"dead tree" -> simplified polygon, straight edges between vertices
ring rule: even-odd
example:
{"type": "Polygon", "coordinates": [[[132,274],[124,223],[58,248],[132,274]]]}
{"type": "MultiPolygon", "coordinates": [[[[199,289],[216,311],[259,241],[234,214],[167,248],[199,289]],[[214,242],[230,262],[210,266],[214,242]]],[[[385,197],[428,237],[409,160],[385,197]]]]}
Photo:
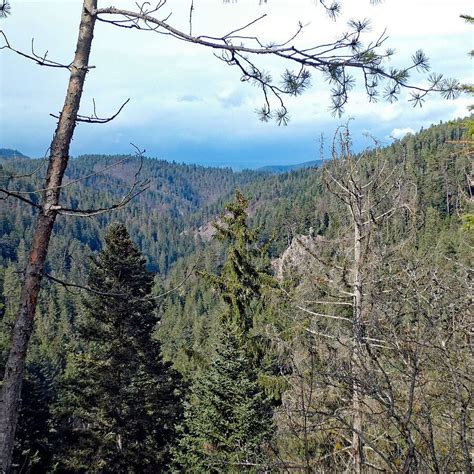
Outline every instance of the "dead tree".
{"type": "MultiPolygon", "coordinates": [[[[373,451],[378,449],[366,436],[364,414],[367,410],[366,394],[370,393],[363,378],[372,376],[367,368],[368,348],[385,344],[374,331],[370,321],[371,303],[368,290],[375,276],[373,267],[379,255],[373,247],[380,244],[377,235],[388,219],[396,213],[409,210],[409,200],[401,184],[401,163],[397,166],[380,157],[379,152],[365,152],[359,155],[352,154],[348,127],[342,127],[333,145],[334,160],[325,166],[322,171],[327,189],[333,198],[331,216],[334,226],[339,229],[336,235],[300,237],[295,239],[295,244],[309,259],[301,278],[302,283],[293,295],[287,294],[288,302],[300,315],[302,330],[312,336],[314,347],[322,361],[312,380],[318,380],[318,388],[312,388],[314,393],[327,391],[332,387],[350,394],[350,400],[340,407],[346,415],[325,413],[316,401],[305,410],[322,419],[316,423],[323,427],[328,424],[338,432],[349,431],[351,440],[344,434],[337,457],[350,455],[350,470],[359,473],[371,465],[365,457],[368,448],[373,451]]],[[[327,465],[329,454],[320,460],[319,468],[348,469],[348,465],[327,465]]],[[[387,460],[384,467],[391,470],[395,467],[387,460]]],[[[312,460],[313,466],[318,466],[318,460],[312,460]]],[[[379,458],[383,458],[383,452],[378,450],[379,458]]],[[[320,405],[325,405],[323,393],[320,405]]]]}
{"type": "MultiPolygon", "coordinates": [[[[245,29],[264,19],[264,15],[218,37],[193,34],[192,27],[193,2],[191,2],[189,33],[173,27],[168,21],[169,15],[158,18],[167,1],[160,0],[153,6],[148,2],[138,5],[135,12],[112,7],[98,8],[97,0],[83,0],[80,25],[75,56],[71,64],[61,64],[35,52],[25,53],[14,48],[2,31],[4,45],[0,48],[19,54],[41,66],[70,70],[70,76],[64,104],[59,116],[49,155],[47,173],[42,192],[41,201],[39,205],[20,194],[7,189],[0,190],[4,197],[17,198],[39,209],[34,227],[32,243],[22,287],[20,306],[12,337],[12,344],[3,380],[0,416],[0,464],[2,471],[9,473],[28,343],[32,332],[35,312],[53,225],[58,215],[69,214],[90,216],[107,210],[64,209],[60,202],[60,193],[69,157],[69,148],[77,122],[103,123],[112,119],[100,119],[94,114],[89,117],[79,115],[80,102],[86,76],[90,69],[89,56],[97,20],[118,27],[145,30],[167,35],[177,40],[203,46],[219,53],[219,58],[229,65],[237,67],[241,74],[241,79],[260,87],[264,97],[264,104],[260,111],[260,118],[265,121],[273,118],[280,124],[288,123],[288,112],[283,101],[285,95],[298,95],[310,85],[311,72],[321,73],[332,87],[332,108],[336,113],[343,110],[354,82],[351,70],[359,72],[369,100],[377,100],[381,83],[385,83],[384,98],[391,101],[403,89],[409,90],[414,104],[420,104],[430,92],[438,92],[450,99],[458,94],[458,82],[436,75],[428,76],[429,87],[419,87],[408,82],[412,70],[424,71],[428,69],[427,57],[420,51],[415,52],[410,65],[401,70],[385,69],[384,62],[393,54],[393,50],[379,51],[387,39],[384,33],[374,42],[364,45],[361,36],[368,27],[368,22],[351,22],[349,31],[334,42],[298,48],[294,44],[303,27],[299,25],[294,35],[285,41],[267,46],[254,36],[245,36],[245,29]],[[262,56],[273,56],[297,67],[296,72],[286,69],[280,82],[274,81],[269,73],[259,68],[252,59],[262,56]]],[[[330,6],[326,8],[334,17],[337,12],[330,6]]],[[[2,12],[7,12],[7,2],[3,2],[2,12]]]]}
{"type": "Polygon", "coordinates": [[[403,208],[409,209],[408,204],[401,201],[402,196],[400,183],[396,168],[389,170],[386,162],[379,162],[375,167],[366,159],[367,153],[355,157],[350,150],[351,145],[348,128],[343,128],[339,140],[340,153],[333,153],[337,161],[333,161],[332,169],[326,168],[326,178],[328,189],[345,207],[353,231],[351,257],[348,269],[347,281],[352,293],[352,339],[351,364],[353,373],[352,392],[352,472],[361,473],[364,465],[364,443],[361,434],[364,430],[363,409],[363,396],[360,386],[361,377],[358,369],[365,356],[366,345],[370,343],[367,333],[368,304],[365,300],[367,282],[370,278],[371,247],[374,243],[374,231],[391,215],[403,208]]]}
{"type": "MultiPolygon", "coordinates": [[[[422,255],[414,243],[418,234],[416,186],[411,181],[402,152],[396,157],[383,159],[376,151],[355,155],[350,152],[350,141],[343,127],[337,157],[323,169],[328,190],[335,199],[322,196],[321,209],[330,213],[330,226],[324,235],[296,237],[286,256],[288,279],[294,274],[297,284],[290,291],[288,283],[282,290],[285,296],[287,325],[280,338],[275,330],[269,332],[276,345],[283,346],[284,359],[291,365],[291,373],[285,376],[289,390],[284,396],[280,416],[283,430],[296,426],[305,434],[307,425],[314,427],[312,460],[302,460],[309,469],[361,472],[368,469],[395,471],[471,471],[469,463],[468,432],[472,394],[472,379],[468,366],[472,354],[469,346],[472,323],[469,312],[472,270],[463,264],[463,257],[451,259],[441,253],[422,255]],[[311,364],[316,353],[319,363],[311,364]]],[[[301,460],[290,457],[288,465],[301,460]]],[[[301,438],[301,452],[307,443],[301,438]]],[[[465,247],[471,243],[466,237],[465,247]]]]}

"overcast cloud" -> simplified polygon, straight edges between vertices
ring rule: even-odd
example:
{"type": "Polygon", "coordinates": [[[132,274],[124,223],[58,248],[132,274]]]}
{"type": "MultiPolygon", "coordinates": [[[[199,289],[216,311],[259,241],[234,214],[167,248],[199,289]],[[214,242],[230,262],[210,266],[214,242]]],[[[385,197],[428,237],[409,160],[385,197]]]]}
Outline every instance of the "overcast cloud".
{"type": "MultiPolygon", "coordinates": [[[[213,56],[213,52],[198,46],[182,43],[162,35],[121,29],[98,22],[90,62],[97,67],[91,71],[87,80],[81,108],[83,115],[91,112],[94,97],[99,115],[110,115],[127,98],[132,99],[117,120],[105,125],[79,124],[70,153],[128,153],[132,142],[147,150],[148,155],[170,160],[239,167],[307,161],[317,158],[317,141],[321,133],[330,136],[338,124],[352,116],[355,135],[367,131],[381,139],[390,141],[390,136],[397,138],[431,124],[466,115],[468,97],[448,102],[432,95],[422,109],[412,109],[404,96],[394,104],[368,104],[361,88],[354,90],[343,119],[332,118],[328,111],[329,94],[327,85],[320,76],[314,75],[312,88],[302,96],[288,101],[292,121],[288,127],[279,127],[273,123],[261,123],[253,111],[263,103],[258,90],[240,81],[239,70],[227,66],[213,56]]],[[[291,36],[300,20],[306,25],[304,34],[298,41],[303,45],[332,41],[344,30],[348,19],[372,18],[372,30],[367,39],[376,38],[386,27],[389,37],[385,46],[395,48],[397,53],[392,61],[394,66],[408,64],[411,54],[421,47],[429,57],[433,70],[472,83],[472,63],[466,54],[472,47],[472,28],[458,17],[463,13],[472,13],[471,3],[466,0],[388,0],[373,7],[368,0],[345,0],[344,15],[336,24],[326,17],[316,0],[270,0],[262,7],[257,0],[243,0],[225,4],[220,0],[195,0],[193,32],[198,34],[221,35],[267,12],[268,17],[248,32],[258,35],[266,42],[283,40],[291,36]]],[[[65,71],[39,67],[3,49],[0,53],[0,147],[15,148],[31,156],[40,156],[48,147],[56,121],[48,114],[60,111],[68,78],[65,71]]],[[[33,1],[12,0],[12,14],[0,24],[14,47],[29,51],[33,36],[37,52],[49,51],[48,58],[69,63],[74,52],[81,5],[81,0],[33,1]]],[[[173,12],[169,23],[188,31],[189,0],[167,0],[167,12],[173,12]]],[[[134,1],[115,0],[109,3],[125,9],[136,9],[134,1]]],[[[277,72],[280,63],[271,60],[265,66],[277,72]]],[[[99,0],[100,6],[110,6],[108,2],[99,0]]]]}

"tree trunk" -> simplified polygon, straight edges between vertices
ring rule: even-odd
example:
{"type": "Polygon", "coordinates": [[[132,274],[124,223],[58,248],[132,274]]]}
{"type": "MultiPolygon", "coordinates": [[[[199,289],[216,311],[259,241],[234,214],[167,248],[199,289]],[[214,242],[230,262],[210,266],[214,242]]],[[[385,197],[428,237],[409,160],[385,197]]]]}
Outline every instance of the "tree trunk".
{"type": "Polygon", "coordinates": [[[64,105],[62,109],[50,150],[49,162],[40,211],[34,227],[32,244],[23,282],[18,316],[13,330],[11,347],[3,378],[0,413],[0,466],[3,473],[10,473],[21,391],[28,345],[33,328],[33,322],[52,230],[57,214],[62,181],[68,162],[70,145],[75,127],[86,75],[93,36],[97,0],[84,0],[77,44],[74,60],[70,68],[70,77],[64,105]]]}
{"type": "MultiPolygon", "coordinates": [[[[358,196],[354,206],[353,218],[354,230],[354,252],[353,275],[353,342],[352,365],[353,388],[352,399],[353,423],[352,448],[352,472],[358,474],[362,473],[363,455],[363,445],[361,435],[363,429],[362,408],[362,403],[359,385],[360,375],[357,367],[360,362],[362,339],[363,335],[362,316],[362,291],[360,278],[361,264],[362,260],[361,245],[362,236],[361,231],[362,226],[360,213],[362,204],[358,196]]],[[[355,195],[360,196],[359,191],[357,188],[355,195]]]]}

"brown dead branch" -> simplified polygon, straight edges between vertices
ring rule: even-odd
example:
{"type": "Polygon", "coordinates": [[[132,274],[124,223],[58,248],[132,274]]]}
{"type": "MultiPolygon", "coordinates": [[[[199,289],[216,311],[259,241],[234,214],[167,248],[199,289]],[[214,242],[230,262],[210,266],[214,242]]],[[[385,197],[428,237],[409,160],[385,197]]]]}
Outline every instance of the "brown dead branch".
{"type": "MultiPolygon", "coordinates": [[[[93,99],[93,103],[94,111],[92,115],[88,116],[81,115],[77,114],[76,122],[89,123],[98,124],[102,124],[107,123],[115,119],[121,112],[130,100],[129,97],[120,107],[115,114],[109,117],[103,118],[98,117],[96,112],[96,108],[95,99],[93,99]]],[[[59,120],[59,115],[51,114],[49,115],[59,120]]]]}
{"type": "Polygon", "coordinates": [[[76,289],[100,296],[114,298],[122,298],[133,299],[134,301],[153,300],[160,299],[180,289],[193,274],[199,262],[197,260],[190,268],[182,280],[174,287],[164,292],[157,295],[151,295],[144,298],[142,297],[136,297],[127,293],[106,292],[98,290],[89,286],[68,282],[59,278],[46,273],[43,273],[45,277],[54,283],[58,284],[65,288],[69,292],[75,295],[79,295],[81,293],[72,291],[71,289],[76,289]]]}
{"type": "MultiPolygon", "coordinates": [[[[34,45],[34,39],[31,40],[31,54],[26,53],[16,49],[12,47],[8,40],[6,35],[3,30],[0,30],[0,34],[3,38],[5,43],[0,49],[7,49],[19,55],[35,62],[37,65],[55,68],[60,68],[64,69],[71,70],[72,63],[66,64],[61,63],[47,59],[48,51],[46,51],[43,55],[39,55],[35,52],[34,45]]],[[[88,69],[92,68],[91,65],[88,69]]]]}

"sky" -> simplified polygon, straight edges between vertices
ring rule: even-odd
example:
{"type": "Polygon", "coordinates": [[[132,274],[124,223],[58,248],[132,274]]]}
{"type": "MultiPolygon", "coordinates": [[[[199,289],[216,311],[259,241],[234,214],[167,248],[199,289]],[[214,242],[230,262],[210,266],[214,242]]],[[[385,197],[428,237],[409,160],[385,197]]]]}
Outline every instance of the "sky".
{"type": "MultiPolygon", "coordinates": [[[[126,99],[130,101],[115,121],[101,125],[78,124],[71,148],[72,157],[87,153],[126,154],[133,152],[132,143],[145,150],[147,155],[165,160],[216,166],[230,166],[237,169],[310,161],[320,157],[319,137],[330,140],[338,126],[351,118],[351,129],[356,149],[365,146],[367,133],[387,144],[431,124],[467,115],[467,107],[473,100],[465,96],[450,102],[434,95],[429,97],[422,108],[413,109],[406,94],[402,94],[396,103],[369,103],[361,86],[361,77],[356,75],[358,85],[351,94],[345,113],[341,118],[331,116],[329,86],[318,73],[313,74],[310,88],[301,96],[287,100],[291,121],[287,127],[279,127],[275,122],[261,123],[254,110],[264,104],[261,91],[240,79],[239,71],[216,58],[210,49],[154,33],[119,28],[99,22],[96,27],[90,62],[94,67],[87,76],[80,112],[85,115],[92,113],[94,99],[98,116],[111,116],[126,99]]],[[[194,0],[193,33],[220,36],[263,15],[268,15],[248,30],[248,35],[257,36],[265,43],[286,41],[295,31],[300,21],[304,26],[303,33],[292,42],[300,47],[331,42],[347,29],[347,20],[371,19],[371,30],[365,35],[364,42],[373,40],[386,30],[388,38],[383,46],[397,50],[389,65],[400,67],[409,64],[411,55],[421,48],[430,59],[432,70],[465,83],[473,81],[473,64],[467,53],[473,46],[473,28],[459,18],[459,14],[472,14],[472,3],[467,0],[386,0],[374,6],[369,0],[342,0],[343,13],[335,23],[326,14],[317,0],[268,0],[260,6],[258,0],[194,0]]],[[[0,53],[0,147],[16,149],[31,157],[43,156],[51,141],[56,121],[51,115],[61,110],[68,79],[68,70],[41,67],[3,48],[0,53]]],[[[69,63],[73,59],[82,0],[33,1],[11,0],[11,16],[0,20],[0,26],[14,48],[29,52],[34,37],[35,51],[59,62],[69,63]]],[[[161,20],[171,14],[168,23],[188,33],[190,0],[169,0],[157,15],[161,20]]],[[[288,65],[280,61],[257,58],[256,62],[277,77],[288,65]]],[[[135,2],[127,0],[99,1],[99,7],[114,6],[136,11],[135,2]]],[[[415,74],[411,81],[422,86],[426,78],[415,74]]]]}

